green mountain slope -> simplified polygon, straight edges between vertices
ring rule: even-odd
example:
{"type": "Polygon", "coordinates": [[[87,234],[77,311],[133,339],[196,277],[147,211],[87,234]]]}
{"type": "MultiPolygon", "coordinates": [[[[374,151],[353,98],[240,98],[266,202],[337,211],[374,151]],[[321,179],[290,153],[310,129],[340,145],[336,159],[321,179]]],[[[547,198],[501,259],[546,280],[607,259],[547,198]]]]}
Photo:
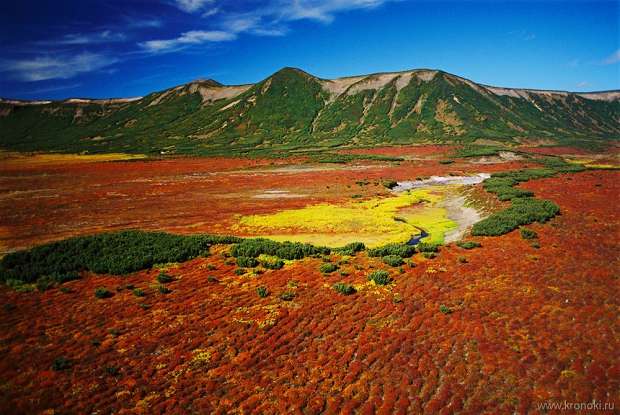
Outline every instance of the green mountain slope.
{"type": "Polygon", "coordinates": [[[501,88],[485,86],[441,71],[419,70],[326,80],[317,78],[298,69],[285,68],[255,85],[225,86],[211,80],[193,82],[133,100],[69,100],[61,102],[32,102],[0,100],[0,147],[20,151],[110,152],[217,154],[359,145],[397,144],[423,142],[449,142],[468,143],[480,139],[514,142],[524,139],[542,139],[561,142],[617,140],[620,136],[620,92],[576,93],[501,88]]]}

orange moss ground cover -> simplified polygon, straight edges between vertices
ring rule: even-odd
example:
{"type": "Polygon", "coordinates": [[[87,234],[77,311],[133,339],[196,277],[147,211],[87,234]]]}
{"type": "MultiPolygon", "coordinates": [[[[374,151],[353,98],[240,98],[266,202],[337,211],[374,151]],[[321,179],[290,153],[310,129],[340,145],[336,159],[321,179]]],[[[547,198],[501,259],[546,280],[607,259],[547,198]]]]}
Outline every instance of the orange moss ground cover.
{"type": "Polygon", "coordinates": [[[544,225],[529,226],[539,234],[539,250],[515,232],[497,238],[478,238],[484,247],[468,251],[450,244],[432,261],[415,256],[416,267],[404,266],[402,275],[393,270],[395,283],[385,288],[366,284],[367,272],[386,266],[361,254],[340,266],[349,276],[322,276],[318,270],[321,259],[306,259],[257,276],[237,276],[224,255],[225,247],[216,247],[210,257],[191,260],[167,271],[177,279],[168,285],[173,292],[163,296],[153,286],[157,271],[144,271],[125,277],[87,275],[84,279],[65,284],[72,292],[19,293],[0,287],[0,413],[116,413],[120,414],[195,413],[424,413],[429,414],[536,413],[537,404],[547,400],[578,402],[592,401],[620,403],[620,308],[618,242],[620,227],[617,203],[610,203],[620,192],[620,172],[594,171],[529,182],[522,186],[561,205],[562,214],[544,225]],[[337,294],[330,286],[339,280],[358,285],[359,291],[350,297],[337,294]],[[112,299],[96,300],[92,292],[101,285],[116,292],[112,299]],[[71,369],[51,371],[54,359],[62,356],[72,361],[71,369]],[[145,290],[146,296],[140,299],[121,287],[130,284],[145,290]],[[286,290],[296,293],[293,301],[281,301],[277,295],[286,290]],[[256,294],[257,286],[266,286],[272,294],[262,299],[256,294]],[[439,311],[442,304],[453,312],[446,314],[439,311]]]}
{"type": "Polygon", "coordinates": [[[0,254],[13,250],[67,237],[128,228],[186,233],[205,232],[223,234],[230,233],[238,215],[271,213],[283,209],[300,208],[312,204],[350,200],[353,195],[372,196],[388,192],[378,181],[385,178],[411,180],[421,176],[488,172],[521,167],[519,162],[494,165],[472,165],[465,161],[458,161],[450,165],[442,165],[433,160],[416,160],[399,163],[363,162],[346,165],[300,163],[300,160],[257,160],[217,158],[199,159],[185,158],[172,160],[51,164],[30,163],[26,160],[20,163],[0,164],[0,254]],[[287,191],[295,197],[279,197],[265,192],[275,190],[287,191]],[[355,182],[366,179],[372,182],[367,186],[359,186],[355,182]]]}

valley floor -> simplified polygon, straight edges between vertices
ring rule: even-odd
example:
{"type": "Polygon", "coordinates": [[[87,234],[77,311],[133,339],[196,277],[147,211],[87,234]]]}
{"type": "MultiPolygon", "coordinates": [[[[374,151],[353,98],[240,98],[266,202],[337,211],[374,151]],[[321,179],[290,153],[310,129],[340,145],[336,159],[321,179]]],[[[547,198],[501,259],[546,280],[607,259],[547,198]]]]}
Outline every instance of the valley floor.
{"type": "MultiPolygon", "coordinates": [[[[306,258],[256,276],[236,275],[225,245],[211,248],[212,255],[165,267],[174,278],[168,294],[157,293],[156,268],[123,277],[91,274],[63,285],[68,290],[22,293],[0,286],[0,413],[139,413],[424,413],[429,414],[538,413],[542,404],[553,402],[608,402],[620,409],[620,354],[619,213],[620,171],[592,170],[528,182],[520,186],[560,205],[561,214],[545,224],[527,226],[538,233],[538,249],[515,231],[499,237],[477,237],[483,247],[467,250],[448,243],[433,260],[415,254],[412,264],[390,269],[395,283],[381,287],[367,282],[367,273],[387,266],[362,252],[348,259],[331,256],[348,275],[321,275],[319,258],[306,258]],[[358,293],[345,297],[331,289],[338,280],[355,285],[358,293]],[[72,362],[68,370],[53,371],[52,364],[61,356],[72,362]],[[115,292],[112,298],[95,299],[92,292],[99,286],[115,292]],[[145,290],[146,297],[135,297],[128,285],[145,290]],[[278,298],[285,290],[295,293],[291,302],[278,298]],[[259,298],[256,288],[265,285],[271,294],[259,298]]],[[[411,180],[421,176],[512,170],[529,164],[521,159],[480,165],[461,158],[452,164],[439,164],[440,149],[400,164],[367,162],[339,166],[310,164],[291,167],[285,161],[202,159],[35,165],[5,163],[0,168],[0,238],[4,252],[70,236],[130,227],[186,233],[230,233],[239,215],[265,213],[317,203],[350,201],[352,196],[381,197],[390,192],[379,182],[384,179],[411,180]],[[256,197],[278,189],[299,197],[256,197]],[[370,185],[355,184],[367,178],[370,185]]],[[[482,191],[478,201],[491,210],[497,202],[482,191]]]]}

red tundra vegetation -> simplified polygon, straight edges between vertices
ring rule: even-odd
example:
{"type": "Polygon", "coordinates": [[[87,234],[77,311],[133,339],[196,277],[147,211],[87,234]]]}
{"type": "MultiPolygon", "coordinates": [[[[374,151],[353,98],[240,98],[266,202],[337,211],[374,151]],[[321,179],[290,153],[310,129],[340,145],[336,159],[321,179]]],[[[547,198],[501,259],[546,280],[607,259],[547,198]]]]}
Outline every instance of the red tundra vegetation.
{"type": "MultiPolygon", "coordinates": [[[[521,186],[560,205],[561,214],[546,224],[527,226],[539,235],[535,242],[522,238],[517,230],[500,237],[475,238],[483,247],[467,250],[450,243],[432,260],[417,254],[402,269],[392,268],[362,252],[353,257],[309,258],[288,263],[282,269],[239,275],[226,245],[211,248],[211,256],[165,267],[173,278],[167,294],[160,292],[156,268],[122,277],[90,274],[50,291],[23,293],[0,287],[0,412],[8,414],[101,413],[135,414],[184,413],[418,413],[433,414],[530,413],[547,401],[620,403],[620,309],[618,239],[620,232],[617,199],[620,189],[619,171],[589,171],[527,182],[521,186]],[[389,269],[394,283],[377,287],[366,278],[375,269],[389,269]],[[339,281],[355,286],[358,292],[344,296],[331,288],[339,281]],[[324,275],[318,269],[325,260],[340,264],[338,272],[324,275]],[[113,292],[113,297],[96,299],[93,292],[101,286],[113,292]],[[259,287],[267,288],[267,296],[256,294],[259,287]]],[[[411,177],[460,171],[493,171],[520,167],[519,163],[474,166],[460,160],[448,166],[428,161],[396,165],[368,163],[327,170],[315,165],[246,171],[244,162],[189,160],[86,164],[24,169],[3,167],[2,238],[9,249],[67,236],[127,226],[188,232],[226,230],[232,216],[241,212],[261,212],[347,197],[358,192],[385,192],[381,185],[355,189],[354,180],[411,177]],[[259,191],[275,188],[306,194],[298,199],[252,199],[259,191]]]]}

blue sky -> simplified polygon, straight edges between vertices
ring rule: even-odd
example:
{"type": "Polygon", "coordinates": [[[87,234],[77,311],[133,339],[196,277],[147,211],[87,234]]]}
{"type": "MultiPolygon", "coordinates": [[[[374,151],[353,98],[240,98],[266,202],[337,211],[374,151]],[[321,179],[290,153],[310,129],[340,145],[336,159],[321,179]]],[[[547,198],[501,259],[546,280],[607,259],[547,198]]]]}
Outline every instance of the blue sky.
{"type": "Polygon", "coordinates": [[[142,95],[200,78],[212,78],[228,85],[256,82],[285,66],[299,67],[322,78],[419,68],[437,68],[486,84],[501,86],[582,91],[620,89],[620,2],[589,0],[506,1],[478,0],[451,1],[428,0],[53,0],[22,0],[0,4],[0,96],[29,99],[80,97],[125,97],[142,95]]]}

